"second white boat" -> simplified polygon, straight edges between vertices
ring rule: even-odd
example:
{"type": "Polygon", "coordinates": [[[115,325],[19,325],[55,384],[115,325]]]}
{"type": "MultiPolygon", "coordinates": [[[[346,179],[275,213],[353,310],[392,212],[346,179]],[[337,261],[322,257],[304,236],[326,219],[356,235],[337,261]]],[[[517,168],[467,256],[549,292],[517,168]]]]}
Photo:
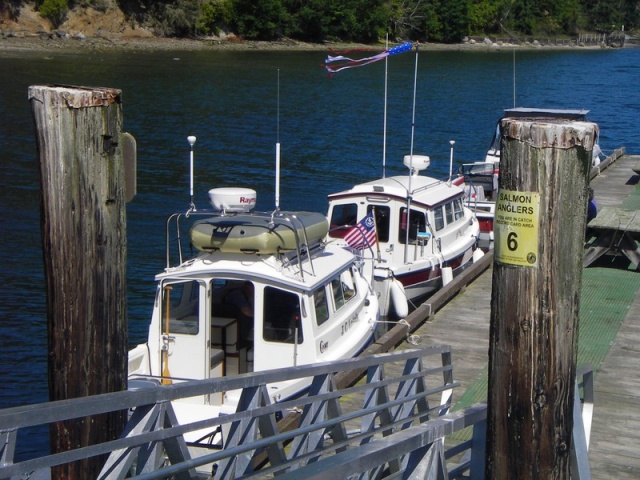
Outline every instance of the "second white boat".
{"type": "MultiPolygon", "coordinates": [[[[374,285],[379,298],[381,315],[401,318],[407,315],[409,305],[434,293],[472,262],[479,233],[478,221],[469,209],[464,206],[464,189],[449,182],[418,174],[429,166],[429,158],[421,155],[407,155],[403,161],[410,171],[409,175],[387,177],[356,185],[351,189],[329,195],[328,217],[330,224],[328,239],[341,244],[348,244],[349,235],[368,214],[375,222],[375,237],[365,243],[363,252],[374,272],[374,285]]],[[[477,257],[483,254],[478,249],[477,257]]]]}

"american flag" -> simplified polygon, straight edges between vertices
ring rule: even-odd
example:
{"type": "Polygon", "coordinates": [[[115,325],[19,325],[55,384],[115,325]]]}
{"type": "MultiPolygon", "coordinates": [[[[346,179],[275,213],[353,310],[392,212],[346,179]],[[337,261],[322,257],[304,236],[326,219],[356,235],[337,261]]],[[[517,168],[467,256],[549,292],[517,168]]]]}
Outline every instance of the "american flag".
{"type": "Polygon", "coordinates": [[[412,50],[413,46],[413,42],[407,42],[405,43],[394,47],[374,55],[365,58],[355,59],[342,55],[329,55],[325,61],[325,68],[330,76],[342,70],[347,69],[364,66],[381,60],[387,57],[406,52],[412,50]]]}
{"type": "Polygon", "coordinates": [[[373,211],[370,211],[360,222],[350,229],[344,237],[344,239],[351,248],[362,249],[376,245],[376,238],[375,221],[373,215],[373,211]]]}

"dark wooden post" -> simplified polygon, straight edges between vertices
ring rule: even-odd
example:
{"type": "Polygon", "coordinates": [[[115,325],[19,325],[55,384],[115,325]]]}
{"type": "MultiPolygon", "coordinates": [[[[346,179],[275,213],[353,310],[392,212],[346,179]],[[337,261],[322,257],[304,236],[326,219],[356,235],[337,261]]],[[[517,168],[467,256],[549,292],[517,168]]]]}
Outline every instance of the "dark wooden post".
{"type": "Polygon", "coordinates": [[[502,144],[498,201],[496,205],[494,262],[490,332],[487,452],[486,479],[569,479],[574,385],[576,366],[579,302],[587,201],[587,190],[591,153],[598,132],[597,125],[587,122],[505,118],[501,122],[502,144]]]}
{"type": "MultiPolygon", "coordinates": [[[[112,89],[54,86],[31,86],[28,94],[34,118],[42,188],[41,219],[47,298],[50,400],[60,400],[116,391],[126,390],[127,354],[126,281],[126,223],[124,195],[125,188],[123,154],[120,142],[122,126],[121,91],[112,89]]],[[[50,430],[52,452],[60,452],[117,438],[121,432],[125,421],[125,411],[56,424],[50,430]]],[[[101,458],[57,467],[52,471],[52,478],[76,479],[96,478],[102,463],[101,458]]]]}

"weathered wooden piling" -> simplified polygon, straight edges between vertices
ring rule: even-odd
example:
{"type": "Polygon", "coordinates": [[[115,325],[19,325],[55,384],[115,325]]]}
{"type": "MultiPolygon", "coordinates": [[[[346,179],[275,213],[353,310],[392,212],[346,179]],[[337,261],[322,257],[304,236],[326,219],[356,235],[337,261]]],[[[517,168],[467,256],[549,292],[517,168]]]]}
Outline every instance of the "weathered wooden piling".
{"type": "MultiPolygon", "coordinates": [[[[56,86],[31,86],[28,93],[35,125],[42,194],[41,203],[42,239],[44,258],[47,298],[50,400],[60,400],[117,391],[126,389],[127,353],[126,282],[126,230],[123,150],[120,143],[122,124],[121,92],[114,89],[56,86]]],[[[53,424],[50,433],[53,453],[118,438],[125,422],[125,412],[115,412],[107,415],[53,424]]],[[[71,479],[96,478],[100,468],[100,459],[91,459],[53,469],[52,478],[71,479]]]]}
{"type": "Polygon", "coordinates": [[[592,149],[598,133],[597,125],[587,122],[518,118],[506,118],[501,122],[502,142],[499,188],[495,222],[495,243],[490,332],[487,452],[486,479],[569,479],[574,386],[576,367],[579,301],[587,200],[587,189],[592,149]]]}

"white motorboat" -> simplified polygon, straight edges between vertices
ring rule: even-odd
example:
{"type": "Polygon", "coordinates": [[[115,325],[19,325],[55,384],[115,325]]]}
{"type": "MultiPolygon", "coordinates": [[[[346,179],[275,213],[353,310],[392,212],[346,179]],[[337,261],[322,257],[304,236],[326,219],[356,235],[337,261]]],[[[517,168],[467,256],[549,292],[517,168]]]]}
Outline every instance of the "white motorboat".
{"type": "Polygon", "coordinates": [[[352,189],[328,195],[328,216],[330,224],[328,239],[340,244],[354,244],[346,241],[359,223],[369,215],[375,222],[375,237],[366,242],[362,254],[369,259],[374,275],[374,285],[379,297],[381,315],[401,318],[407,315],[409,304],[434,293],[472,262],[479,233],[478,221],[469,209],[464,206],[464,189],[448,181],[420,175],[420,171],[428,167],[430,157],[419,155],[406,155],[403,163],[410,171],[408,175],[387,177],[356,185],[352,189]]]}
{"type": "MultiPolygon", "coordinates": [[[[472,210],[478,219],[480,227],[479,246],[485,250],[492,248],[494,238],[493,225],[498,188],[498,180],[500,169],[500,127],[501,119],[498,123],[492,140],[484,161],[462,164],[462,174],[452,182],[465,188],[465,205],[472,210]]],[[[503,118],[529,118],[542,120],[547,119],[562,119],[570,121],[587,121],[588,110],[521,108],[505,109],[503,118]]],[[[600,163],[600,149],[597,145],[593,152],[592,167],[600,163]]]]}
{"type": "MultiPolygon", "coordinates": [[[[379,315],[378,302],[371,284],[363,275],[363,261],[351,251],[335,244],[327,245],[323,242],[328,230],[327,218],[320,213],[274,211],[263,213],[252,212],[256,197],[255,191],[243,188],[217,188],[209,192],[213,210],[201,211],[192,207],[188,212],[171,215],[167,223],[167,264],[164,271],[156,276],[157,290],[147,341],[129,352],[128,365],[129,388],[139,388],[149,383],[164,384],[213,378],[353,357],[363,350],[371,341],[379,315]],[[175,235],[179,241],[183,223],[190,222],[189,240],[200,252],[193,258],[183,259],[181,246],[170,245],[169,237],[175,235]],[[174,262],[170,261],[170,253],[174,256],[180,257],[174,262]]],[[[240,391],[172,401],[177,420],[181,424],[236,411],[240,391]]],[[[224,433],[196,431],[184,435],[195,456],[201,448],[224,448],[224,433]]],[[[310,380],[280,382],[268,386],[270,400],[275,403],[303,392],[310,380]]]]}

